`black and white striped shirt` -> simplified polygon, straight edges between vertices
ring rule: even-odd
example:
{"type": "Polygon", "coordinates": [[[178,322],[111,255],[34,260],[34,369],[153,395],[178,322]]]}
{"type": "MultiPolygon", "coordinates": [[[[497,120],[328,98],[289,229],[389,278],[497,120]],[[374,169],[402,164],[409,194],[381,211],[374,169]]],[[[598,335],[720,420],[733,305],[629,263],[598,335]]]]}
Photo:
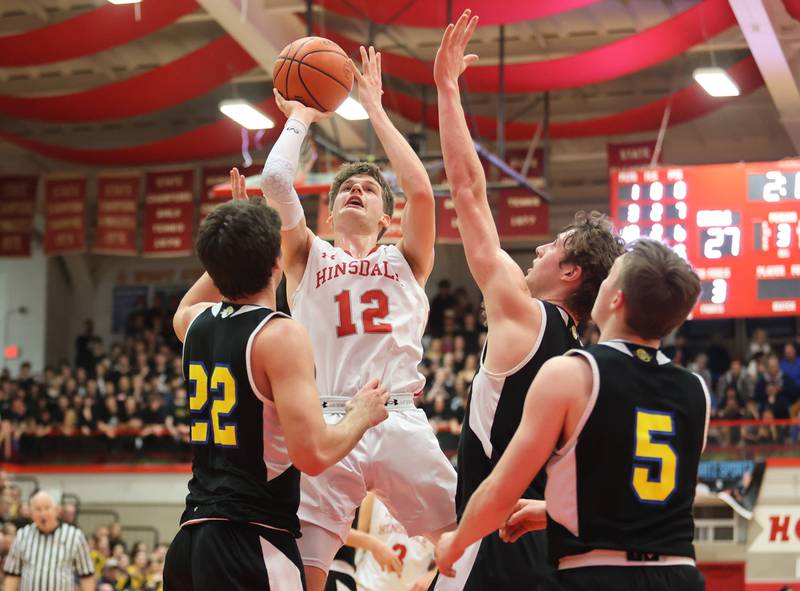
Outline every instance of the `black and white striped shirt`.
{"type": "Polygon", "coordinates": [[[20,576],[20,591],[74,591],[76,587],[76,572],[79,578],[94,575],[94,568],[86,538],[80,529],[70,524],[62,523],[50,534],[43,534],[35,524],[28,525],[19,530],[4,564],[4,570],[7,575],[20,576]]]}

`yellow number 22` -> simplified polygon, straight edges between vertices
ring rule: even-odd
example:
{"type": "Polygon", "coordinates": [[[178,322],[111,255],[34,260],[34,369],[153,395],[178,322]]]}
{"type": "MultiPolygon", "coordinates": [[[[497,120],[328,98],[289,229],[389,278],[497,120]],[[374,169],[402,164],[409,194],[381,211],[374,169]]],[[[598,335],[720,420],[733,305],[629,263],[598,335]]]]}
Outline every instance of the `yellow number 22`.
{"type": "Polygon", "coordinates": [[[653,435],[668,437],[675,435],[674,419],[671,413],[652,411],[637,409],[636,422],[634,462],[632,477],[632,487],[641,502],[661,504],[668,500],[676,488],[678,459],[673,447],[667,442],[653,440],[653,435]],[[651,479],[653,464],[658,466],[658,477],[651,479]]]}
{"type": "MultiPolygon", "coordinates": [[[[222,391],[222,398],[213,398],[211,408],[211,425],[213,433],[213,444],[225,447],[237,447],[237,424],[221,424],[220,418],[229,415],[235,407],[237,402],[237,385],[229,366],[216,364],[211,375],[210,384],[207,371],[203,363],[189,362],[189,381],[194,386],[189,398],[190,413],[195,414],[203,412],[208,402],[209,384],[212,393],[222,391]]],[[[209,442],[209,421],[205,419],[197,419],[192,421],[190,431],[190,438],[192,443],[205,444],[209,442]]]]}

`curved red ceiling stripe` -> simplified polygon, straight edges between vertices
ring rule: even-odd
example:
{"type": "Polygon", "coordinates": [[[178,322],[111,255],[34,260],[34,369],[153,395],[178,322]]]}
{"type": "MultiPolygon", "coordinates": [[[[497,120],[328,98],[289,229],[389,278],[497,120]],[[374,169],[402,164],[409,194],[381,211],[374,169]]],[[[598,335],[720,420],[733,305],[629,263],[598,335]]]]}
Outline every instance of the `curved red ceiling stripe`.
{"type": "Polygon", "coordinates": [[[73,59],[125,44],[159,30],[198,8],[196,0],[163,0],[154,2],[146,2],[141,5],[141,20],[134,20],[134,5],[105,5],[60,22],[22,33],[0,37],[0,67],[16,67],[37,65],[73,59]]]}
{"type": "Polygon", "coordinates": [[[783,0],[784,7],[792,18],[796,20],[800,21],[800,0],[783,0]]]}
{"type": "MultiPolygon", "coordinates": [[[[536,92],[565,89],[608,81],[643,70],[673,58],[690,48],[720,33],[735,24],[736,20],[727,0],[704,0],[697,5],[655,26],[617,41],[567,57],[523,63],[505,65],[505,91],[511,93],[536,92]]],[[[433,64],[381,50],[384,73],[418,84],[433,85],[433,64]]],[[[499,65],[482,66],[478,64],[470,68],[465,74],[468,90],[481,92],[498,92],[499,65]]],[[[360,43],[332,31],[315,26],[315,34],[328,37],[353,56],[360,43]]]]}
{"type": "Polygon", "coordinates": [[[61,95],[40,97],[10,96],[0,95],[0,114],[5,116],[37,120],[62,122],[95,121],[133,117],[153,112],[179,104],[208,92],[256,66],[256,61],[230,37],[225,35],[196,50],[171,62],[131,78],[85,91],[61,95]]]}
{"type": "MultiPolygon", "coordinates": [[[[241,149],[241,127],[229,119],[225,118],[218,121],[175,136],[140,145],[118,148],[96,149],[86,149],[45,143],[20,136],[0,129],[0,138],[44,156],[59,160],[91,165],[119,166],[136,165],[149,165],[209,159],[239,153],[241,149]]],[[[271,97],[256,105],[276,122],[276,127],[268,131],[262,141],[274,141],[280,131],[285,120],[275,104],[274,99],[271,97]]]]}
{"type": "MultiPolygon", "coordinates": [[[[555,139],[569,139],[598,136],[626,134],[658,129],[666,106],[671,103],[670,126],[683,123],[713,112],[735,99],[715,99],[706,94],[699,85],[693,84],[664,98],[616,114],[571,122],[559,122],[551,124],[550,136],[555,139]]],[[[420,100],[387,87],[384,91],[384,103],[388,109],[395,111],[411,121],[419,122],[424,107],[420,100]]],[[[753,58],[748,56],[728,69],[729,74],[738,82],[742,96],[763,86],[763,80],[753,58]]],[[[506,140],[528,140],[536,133],[536,123],[513,122],[506,125],[506,140]]],[[[488,138],[496,138],[497,118],[486,116],[476,116],[474,120],[481,135],[488,138]]],[[[434,105],[428,105],[426,112],[426,126],[438,129],[438,116],[434,105]]],[[[468,122],[474,121],[470,116],[468,122]]]]}
{"type": "MultiPolygon", "coordinates": [[[[410,0],[385,0],[378,2],[371,0],[315,0],[315,3],[325,9],[348,17],[367,18],[377,23],[416,27],[443,28],[448,24],[446,0],[425,1],[421,0],[414,0],[412,5],[406,9],[410,0]]],[[[452,0],[452,18],[456,19],[467,8],[480,16],[480,26],[507,24],[529,20],[539,19],[575,10],[603,0],[530,0],[511,3],[494,0],[452,0]]]]}
{"type": "MultiPolygon", "coordinates": [[[[112,149],[81,149],[43,143],[0,130],[0,138],[48,157],[61,160],[94,165],[145,165],[207,159],[237,153],[240,148],[240,128],[228,119],[216,122],[176,136],[137,146],[112,149]]],[[[714,111],[736,99],[712,99],[698,85],[694,84],[667,97],[616,114],[579,121],[554,123],[551,127],[551,138],[562,139],[633,133],[657,129],[667,103],[672,105],[670,125],[684,123],[714,111]]],[[[743,96],[763,86],[763,80],[753,58],[748,56],[727,70],[739,85],[743,96]]],[[[421,101],[406,94],[386,88],[384,98],[387,108],[402,115],[412,121],[419,121],[423,108],[421,101]]],[[[536,131],[536,124],[519,122],[507,124],[506,135],[507,140],[529,140],[536,131]]],[[[269,98],[257,105],[276,121],[276,127],[267,134],[265,141],[275,140],[284,120],[273,100],[269,98]]],[[[496,118],[477,115],[476,120],[481,134],[492,138],[496,132],[496,118]]],[[[430,127],[438,127],[436,109],[428,104],[426,124],[430,127]]]]}

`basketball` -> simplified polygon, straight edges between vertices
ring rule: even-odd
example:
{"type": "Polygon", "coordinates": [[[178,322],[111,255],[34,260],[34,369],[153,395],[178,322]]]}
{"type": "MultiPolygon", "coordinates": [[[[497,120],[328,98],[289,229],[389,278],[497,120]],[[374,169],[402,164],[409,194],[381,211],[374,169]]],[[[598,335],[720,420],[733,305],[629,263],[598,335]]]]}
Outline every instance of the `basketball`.
{"type": "Polygon", "coordinates": [[[273,85],[286,100],[295,100],[324,112],[335,111],[344,101],[351,92],[354,76],[348,55],[336,43],[321,37],[305,37],[292,42],[282,50],[274,65],[273,74],[273,85]]]}

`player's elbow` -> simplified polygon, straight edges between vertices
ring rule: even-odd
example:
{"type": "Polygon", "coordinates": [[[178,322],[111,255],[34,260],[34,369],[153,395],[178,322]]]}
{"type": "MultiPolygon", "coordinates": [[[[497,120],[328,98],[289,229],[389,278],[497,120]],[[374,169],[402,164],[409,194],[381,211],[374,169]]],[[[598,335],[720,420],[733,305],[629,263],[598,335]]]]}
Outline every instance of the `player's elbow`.
{"type": "Polygon", "coordinates": [[[310,476],[316,476],[323,472],[331,463],[326,461],[327,459],[323,451],[311,441],[307,441],[298,449],[290,450],[290,457],[294,466],[300,471],[310,476]]]}
{"type": "Polygon", "coordinates": [[[293,187],[293,177],[285,171],[284,167],[276,166],[274,162],[268,162],[263,171],[260,180],[260,184],[263,194],[268,198],[275,198],[279,199],[283,196],[289,195],[293,187]]]}

